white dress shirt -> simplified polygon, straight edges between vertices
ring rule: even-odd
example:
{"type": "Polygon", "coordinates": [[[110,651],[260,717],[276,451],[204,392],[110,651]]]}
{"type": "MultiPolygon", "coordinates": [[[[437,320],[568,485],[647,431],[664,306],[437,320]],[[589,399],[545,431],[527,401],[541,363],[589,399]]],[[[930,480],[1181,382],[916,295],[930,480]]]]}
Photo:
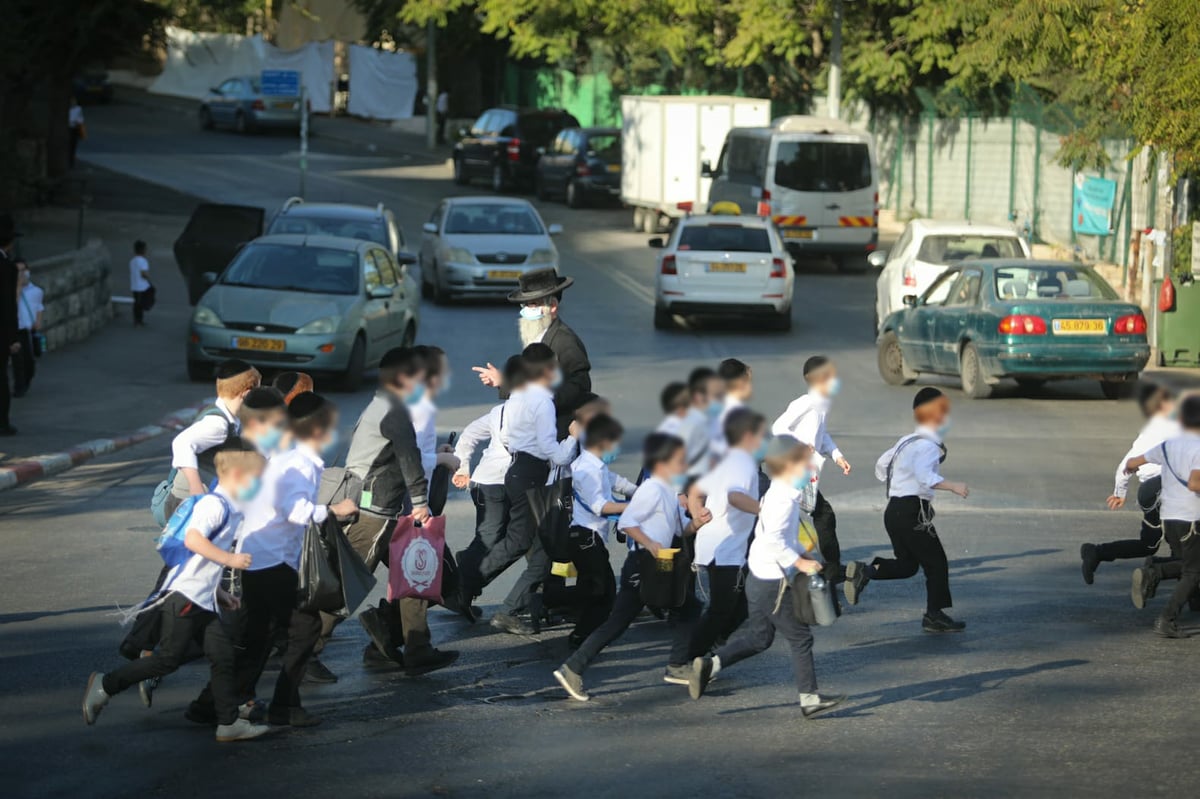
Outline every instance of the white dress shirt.
{"type": "Polygon", "coordinates": [[[773,436],[790,435],[814,449],[813,466],[818,475],[826,459],[830,458],[835,459],[841,458],[842,454],[828,433],[826,427],[826,419],[831,403],[829,398],[810,391],[791,402],[785,411],[774,421],[771,430],[773,436]]]}
{"type": "Polygon", "coordinates": [[[150,284],[146,276],[150,268],[147,259],[141,255],[135,255],[129,262],[131,292],[139,292],[144,291],[150,288],[150,284]]]}
{"type": "Polygon", "coordinates": [[[688,474],[693,477],[703,475],[709,468],[708,457],[711,440],[709,432],[709,415],[692,405],[683,420],[681,435],[686,445],[686,457],[689,465],[688,474]]]}
{"type": "MultiPolygon", "coordinates": [[[[229,494],[219,487],[214,492],[198,499],[193,507],[187,528],[196,530],[222,551],[230,551],[243,518],[237,505],[229,494]]],[[[162,592],[180,592],[195,604],[209,611],[216,612],[216,592],[221,583],[224,566],[194,553],[186,561],[173,569],[164,582],[162,592]]]]}
{"type": "Polygon", "coordinates": [[[263,475],[260,493],[247,509],[243,530],[239,537],[238,551],[252,555],[251,572],[283,564],[298,571],[305,532],[309,522],[323,523],[327,517],[327,506],[315,504],[324,464],[320,456],[307,444],[298,444],[294,449],[281,453],[270,459],[263,475]]]}
{"type": "Polygon", "coordinates": [[[28,283],[20,289],[17,302],[18,320],[18,329],[23,330],[33,330],[37,320],[37,314],[44,311],[44,293],[42,289],[32,283],[28,283]]]}
{"type": "Polygon", "coordinates": [[[436,422],[437,408],[426,390],[418,402],[409,407],[418,446],[421,452],[422,467],[424,468],[426,480],[430,481],[437,461],[437,441],[436,422]]]}
{"type": "Polygon", "coordinates": [[[212,414],[202,417],[179,433],[172,441],[172,468],[198,468],[197,455],[222,444],[226,441],[229,426],[233,425],[236,431],[240,431],[240,424],[235,414],[231,412],[223,399],[217,399],[214,406],[221,410],[221,414],[212,414]]]}
{"type": "Polygon", "coordinates": [[[725,435],[725,423],[730,413],[739,408],[744,407],[745,403],[735,397],[726,397],[720,413],[711,422],[710,433],[710,453],[714,461],[720,459],[730,448],[725,435]]]}
{"type": "Polygon", "coordinates": [[[474,471],[470,473],[470,479],[474,484],[492,486],[503,485],[506,472],[511,462],[511,455],[505,447],[501,435],[501,429],[504,412],[504,403],[495,406],[487,413],[468,424],[460,434],[455,446],[455,455],[459,458],[462,470],[466,470],[474,453],[482,442],[488,442],[479,462],[474,471]]]}
{"type": "Polygon", "coordinates": [[[707,496],[705,506],[712,514],[712,520],[698,530],[695,547],[695,561],[698,565],[739,566],[745,564],[748,545],[756,517],[729,505],[728,496],[731,492],[741,493],[757,501],[759,480],[757,463],[750,453],[739,447],[733,447],[713,470],[698,481],[699,490],[707,496]]]}
{"type": "Polygon", "coordinates": [[[754,577],[764,580],[776,580],[784,577],[803,553],[812,549],[815,542],[815,534],[810,521],[800,508],[801,493],[783,480],[773,480],[761,502],[760,514],[747,560],[749,571],[754,577]]]}
{"type": "MultiPolygon", "coordinates": [[[[637,527],[651,540],[665,548],[671,548],[675,537],[682,535],[687,523],[676,488],[658,477],[650,477],[637,487],[626,509],[619,518],[617,523],[618,529],[625,530],[631,527],[637,527]]],[[[632,549],[636,545],[631,538],[630,543],[632,549]]]]}
{"type": "Polygon", "coordinates": [[[1200,495],[1187,487],[1191,472],[1200,469],[1200,434],[1187,431],[1144,453],[1147,460],[1162,467],[1161,518],[1165,520],[1192,522],[1200,521],[1200,495]]]}
{"type": "Polygon", "coordinates": [[[556,412],[552,393],[546,386],[534,383],[512,394],[506,403],[502,433],[507,450],[514,455],[522,452],[557,466],[568,466],[575,457],[577,441],[573,436],[568,436],[561,443],[557,439],[556,412]]]}
{"type": "Polygon", "coordinates": [[[614,491],[630,497],[636,492],[637,486],[627,479],[613,473],[601,459],[585,449],[571,465],[573,490],[575,495],[572,524],[593,530],[607,542],[610,528],[610,520],[602,512],[604,505],[615,500],[614,491]]]}
{"type": "MultiPolygon", "coordinates": [[[[1125,473],[1125,463],[1132,458],[1140,456],[1170,439],[1177,437],[1182,431],[1177,421],[1168,417],[1157,415],[1150,418],[1142,428],[1130,449],[1118,464],[1115,475],[1114,496],[1125,498],[1131,476],[1125,473]]],[[[1161,475],[1161,465],[1148,462],[1137,469],[1137,475],[1140,483],[1161,475]]]]}
{"type": "Polygon", "coordinates": [[[931,501],[934,497],[934,486],[945,481],[940,472],[940,462],[943,454],[940,445],[941,441],[936,431],[926,427],[918,427],[914,433],[903,437],[876,461],[875,476],[886,484],[888,465],[894,462],[891,485],[888,494],[889,498],[915,496],[931,501]]]}
{"type": "Polygon", "coordinates": [[[669,414],[660,422],[656,429],[657,432],[682,438],[682,434],[684,418],[676,414],[669,414]]]}

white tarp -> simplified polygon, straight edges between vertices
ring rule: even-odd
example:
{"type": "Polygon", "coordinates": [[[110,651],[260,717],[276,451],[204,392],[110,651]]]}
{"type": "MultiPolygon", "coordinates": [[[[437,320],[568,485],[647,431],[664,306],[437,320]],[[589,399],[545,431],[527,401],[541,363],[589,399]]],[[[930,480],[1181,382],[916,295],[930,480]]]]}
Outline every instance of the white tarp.
{"type": "Polygon", "coordinates": [[[418,82],[416,61],[411,54],[402,52],[389,52],[358,45],[349,45],[349,68],[350,76],[348,109],[351,114],[363,117],[386,120],[406,119],[412,117],[414,103],[418,89],[418,82]]]}
{"type": "Polygon", "coordinates": [[[285,51],[268,44],[262,43],[264,55],[262,68],[269,69],[295,70],[301,73],[301,79],[310,100],[312,113],[326,114],[331,110],[332,90],[334,83],[334,41],[311,42],[295,50],[285,51]]]}

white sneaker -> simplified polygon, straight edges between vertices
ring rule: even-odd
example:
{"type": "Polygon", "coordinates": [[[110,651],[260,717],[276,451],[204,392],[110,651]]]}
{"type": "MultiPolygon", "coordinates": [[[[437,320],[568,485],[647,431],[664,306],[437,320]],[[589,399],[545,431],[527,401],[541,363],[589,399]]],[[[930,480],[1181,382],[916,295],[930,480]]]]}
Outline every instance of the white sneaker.
{"type": "Polygon", "coordinates": [[[103,688],[102,683],[104,674],[94,671],[89,678],[82,705],[83,716],[86,724],[93,725],[110,698],[103,688]]]}
{"type": "Polygon", "coordinates": [[[216,729],[216,742],[233,742],[257,738],[267,733],[270,728],[266,725],[253,723],[245,719],[239,718],[230,724],[218,725],[216,729]]]}

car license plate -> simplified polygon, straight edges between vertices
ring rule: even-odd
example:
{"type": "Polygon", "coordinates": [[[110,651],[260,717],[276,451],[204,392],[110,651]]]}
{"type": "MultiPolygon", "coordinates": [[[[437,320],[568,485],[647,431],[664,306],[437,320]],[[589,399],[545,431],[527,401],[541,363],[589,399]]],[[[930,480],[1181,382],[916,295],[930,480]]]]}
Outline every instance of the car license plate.
{"type": "Polygon", "coordinates": [[[516,280],[520,278],[521,272],[514,270],[489,270],[487,274],[489,280],[516,280]]]}
{"type": "Polygon", "coordinates": [[[232,346],[234,349],[276,352],[281,352],[285,350],[285,341],[280,339],[273,339],[250,337],[232,337],[232,346]]]}
{"type": "Polygon", "coordinates": [[[619,173],[621,170],[621,165],[617,164],[609,164],[606,168],[608,172],[613,173],[619,173]]]}
{"type": "Polygon", "coordinates": [[[815,239],[815,231],[810,229],[787,229],[783,231],[783,237],[786,239],[815,239]]]}
{"type": "Polygon", "coordinates": [[[281,109],[294,110],[297,106],[296,102],[281,101],[277,101],[272,104],[274,108],[281,109]]]}
{"type": "Polygon", "coordinates": [[[747,267],[745,263],[716,262],[710,264],[709,271],[715,273],[746,273],[747,267]]]}
{"type": "Polygon", "coordinates": [[[1053,319],[1052,324],[1053,333],[1057,335],[1104,335],[1107,331],[1107,324],[1105,319],[1053,319]]]}

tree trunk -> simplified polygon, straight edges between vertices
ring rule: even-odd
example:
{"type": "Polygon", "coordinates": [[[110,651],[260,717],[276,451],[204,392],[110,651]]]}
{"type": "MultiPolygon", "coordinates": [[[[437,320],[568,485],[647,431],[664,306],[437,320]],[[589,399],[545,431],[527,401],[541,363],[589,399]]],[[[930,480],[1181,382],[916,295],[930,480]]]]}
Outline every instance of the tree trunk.
{"type": "Polygon", "coordinates": [[[61,178],[68,174],[68,152],[70,144],[68,119],[72,89],[72,79],[70,75],[59,74],[49,77],[46,128],[46,163],[47,177],[51,179],[61,178]]]}

